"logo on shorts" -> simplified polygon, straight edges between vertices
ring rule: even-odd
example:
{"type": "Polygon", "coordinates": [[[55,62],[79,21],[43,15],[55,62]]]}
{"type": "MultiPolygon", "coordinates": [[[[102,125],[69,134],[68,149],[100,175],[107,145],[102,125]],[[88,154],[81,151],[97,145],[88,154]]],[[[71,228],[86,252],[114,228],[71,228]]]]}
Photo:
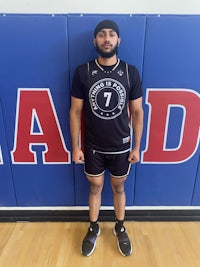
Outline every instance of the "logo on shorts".
{"type": "Polygon", "coordinates": [[[108,78],[104,78],[95,83],[90,89],[89,94],[90,103],[92,111],[96,116],[102,119],[107,119],[105,120],[113,119],[117,117],[121,114],[123,109],[125,105],[126,95],[126,91],[124,87],[120,82],[113,79],[108,78]]]}

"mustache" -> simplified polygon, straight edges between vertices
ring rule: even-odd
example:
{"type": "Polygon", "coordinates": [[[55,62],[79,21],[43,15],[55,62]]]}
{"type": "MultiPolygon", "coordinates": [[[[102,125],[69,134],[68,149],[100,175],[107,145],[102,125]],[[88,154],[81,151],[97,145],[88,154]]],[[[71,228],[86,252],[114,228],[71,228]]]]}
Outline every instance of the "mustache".
{"type": "Polygon", "coordinates": [[[101,46],[101,47],[108,46],[113,47],[113,45],[109,42],[104,42],[101,46]]]}
{"type": "Polygon", "coordinates": [[[108,41],[106,41],[102,44],[107,45],[107,44],[111,45],[112,44],[108,41]]]}

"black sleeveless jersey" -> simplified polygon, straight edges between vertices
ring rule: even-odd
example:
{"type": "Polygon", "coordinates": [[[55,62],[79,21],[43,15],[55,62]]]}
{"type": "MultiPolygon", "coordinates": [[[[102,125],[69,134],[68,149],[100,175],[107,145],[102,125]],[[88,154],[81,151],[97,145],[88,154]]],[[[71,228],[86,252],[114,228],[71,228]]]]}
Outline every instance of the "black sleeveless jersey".
{"type": "Polygon", "coordinates": [[[135,67],[124,62],[118,59],[116,65],[107,67],[99,65],[97,60],[90,61],[86,64],[80,65],[76,70],[73,78],[71,95],[77,98],[84,99],[84,120],[85,124],[84,129],[84,145],[92,147],[95,150],[102,152],[119,152],[124,151],[130,148],[130,128],[129,101],[136,99],[142,96],[141,82],[138,71],[135,67]]]}

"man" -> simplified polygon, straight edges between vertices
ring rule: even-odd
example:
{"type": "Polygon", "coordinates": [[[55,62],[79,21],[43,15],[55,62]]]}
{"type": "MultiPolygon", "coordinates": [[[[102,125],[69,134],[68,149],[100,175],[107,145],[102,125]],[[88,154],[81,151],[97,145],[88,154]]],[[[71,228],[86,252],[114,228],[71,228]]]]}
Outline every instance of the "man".
{"type": "Polygon", "coordinates": [[[94,31],[94,44],[98,53],[98,58],[78,67],[75,72],[72,84],[70,118],[70,125],[72,141],[72,160],[76,163],[84,163],[85,173],[90,184],[89,205],[89,210],[90,226],[82,244],[82,254],[89,257],[94,251],[96,244],[96,239],[100,232],[98,221],[99,212],[101,204],[101,194],[104,182],[104,173],[107,168],[110,172],[110,178],[113,195],[113,199],[116,219],[116,223],[113,231],[116,236],[119,250],[123,256],[129,256],[132,252],[132,246],[124,226],[125,208],[126,198],[124,188],[124,183],[130,170],[130,165],[139,161],[140,155],[140,142],[142,134],[143,122],[142,94],[141,83],[138,72],[136,68],[122,61],[117,57],[118,49],[120,44],[119,29],[118,25],[112,20],[104,20],[97,25],[94,31]],[[81,126],[81,116],[84,107],[84,120],[85,124],[84,137],[84,153],[79,146],[79,137],[81,126]],[[132,125],[134,140],[134,147],[131,151],[130,122],[130,116],[132,119],[132,125]]]}

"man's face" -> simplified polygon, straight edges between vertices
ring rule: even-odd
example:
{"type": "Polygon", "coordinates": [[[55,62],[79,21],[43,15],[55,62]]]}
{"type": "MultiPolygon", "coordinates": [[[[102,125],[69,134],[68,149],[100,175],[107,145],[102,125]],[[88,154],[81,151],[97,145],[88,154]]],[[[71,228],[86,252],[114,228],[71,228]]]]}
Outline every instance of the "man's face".
{"type": "Polygon", "coordinates": [[[120,43],[120,39],[117,34],[116,32],[111,29],[102,29],[101,31],[97,33],[96,37],[94,40],[94,44],[100,56],[101,56],[104,58],[109,58],[118,53],[118,47],[120,43]]]}

